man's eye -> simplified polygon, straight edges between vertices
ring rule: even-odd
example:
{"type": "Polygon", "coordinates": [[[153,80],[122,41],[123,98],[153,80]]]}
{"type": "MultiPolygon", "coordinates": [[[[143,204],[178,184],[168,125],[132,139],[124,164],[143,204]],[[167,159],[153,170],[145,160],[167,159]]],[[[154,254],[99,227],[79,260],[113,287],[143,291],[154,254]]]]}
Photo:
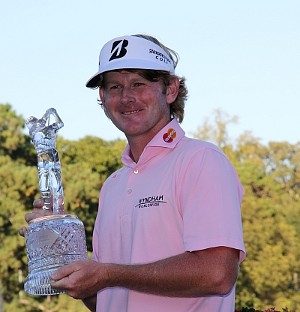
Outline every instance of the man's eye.
{"type": "Polygon", "coordinates": [[[144,83],[140,82],[136,82],[135,84],[134,82],[134,87],[139,87],[144,85],[144,83]]]}
{"type": "Polygon", "coordinates": [[[116,89],[117,89],[121,86],[117,85],[113,85],[109,88],[113,90],[116,89]]]}

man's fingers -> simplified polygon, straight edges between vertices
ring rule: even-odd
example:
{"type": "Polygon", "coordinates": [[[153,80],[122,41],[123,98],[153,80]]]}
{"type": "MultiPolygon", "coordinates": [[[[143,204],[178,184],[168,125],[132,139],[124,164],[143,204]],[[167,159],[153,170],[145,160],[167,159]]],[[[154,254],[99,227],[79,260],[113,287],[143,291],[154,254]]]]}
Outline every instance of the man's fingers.
{"type": "Polygon", "coordinates": [[[27,230],[28,229],[24,226],[19,229],[19,234],[24,237],[27,230]]]}
{"type": "Polygon", "coordinates": [[[69,276],[71,274],[76,271],[74,262],[73,265],[71,262],[71,264],[63,266],[53,273],[51,277],[53,281],[56,281],[64,279],[64,278],[69,276]]]}
{"type": "MultiPolygon", "coordinates": [[[[28,223],[34,219],[41,217],[42,217],[53,214],[52,213],[52,211],[45,211],[40,208],[42,208],[44,204],[44,200],[41,198],[34,200],[33,205],[34,208],[32,212],[31,213],[27,213],[24,217],[25,221],[28,223]]],[[[19,234],[24,237],[26,233],[27,230],[28,229],[24,226],[19,229],[19,234]]]]}
{"type": "Polygon", "coordinates": [[[43,210],[42,208],[44,204],[44,200],[41,198],[34,200],[33,205],[34,208],[32,212],[25,215],[25,219],[28,224],[31,220],[41,217],[42,217],[53,214],[52,210],[43,210]]]}
{"type": "Polygon", "coordinates": [[[26,219],[24,220],[28,223],[32,220],[37,218],[43,216],[41,213],[37,212],[33,211],[35,212],[29,213],[27,213],[24,218],[26,219]]]}
{"type": "Polygon", "coordinates": [[[35,199],[33,203],[33,207],[36,208],[42,208],[44,204],[44,200],[41,198],[37,199],[35,199]]]}

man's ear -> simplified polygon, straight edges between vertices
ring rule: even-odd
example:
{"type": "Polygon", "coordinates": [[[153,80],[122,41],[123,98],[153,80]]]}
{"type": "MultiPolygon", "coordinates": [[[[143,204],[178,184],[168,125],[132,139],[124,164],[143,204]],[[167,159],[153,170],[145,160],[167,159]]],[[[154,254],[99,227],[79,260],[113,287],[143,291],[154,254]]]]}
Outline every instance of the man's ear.
{"type": "Polygon", "coordinates": [[[106,116],[110,119],[111,119],[106,109],[106,105],[104,93],[104,89],[99,87],[99,97],[101,102],[101,106],[104,111],[106,116]]]}
{"type": "Polygon", "coordinates": [[[175,78],[171,79],[170,83],[167,87],[166,92],[166,100],[167,104],[172,104],[176,99],[178,95],[179,89],[179,87],[180,83],[178,78],[175,78]]]}
{"type": "Polygon", "coordinates": [[[99,87],[99,95],[102,105],[104,105],[104,93],[103,88],[99,87]]]}

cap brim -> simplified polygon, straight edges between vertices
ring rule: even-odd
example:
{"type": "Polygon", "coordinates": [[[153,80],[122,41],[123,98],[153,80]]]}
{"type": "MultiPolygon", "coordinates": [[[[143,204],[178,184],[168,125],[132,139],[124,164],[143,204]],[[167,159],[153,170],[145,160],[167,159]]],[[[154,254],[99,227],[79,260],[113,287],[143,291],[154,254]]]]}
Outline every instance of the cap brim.
{"type": "Polygon", "coordinates": [[[86,87],[91,88],[95,88],[99,87],[100,77],[100,73],[98,72],[88,80],[86,84],[86,87]]]}

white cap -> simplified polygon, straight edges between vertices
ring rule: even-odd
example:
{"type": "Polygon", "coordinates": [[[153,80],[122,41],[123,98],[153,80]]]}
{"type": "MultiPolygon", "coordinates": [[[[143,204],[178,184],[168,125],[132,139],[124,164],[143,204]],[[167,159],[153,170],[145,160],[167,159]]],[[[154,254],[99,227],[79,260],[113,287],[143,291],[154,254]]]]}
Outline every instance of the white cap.
{"type": "Polygon", "coordinates": [[[91,88],[99,87],[99,76],[105,72],[120,69],[146,69],[167,71],[174,75],[175,70],[173,62],[167,53],[160,46],[149,40],[134,35],[132,36],[124,36],[116,38],[106,43],[100,51],[99,62],[99,69],[97,73],[90,78],[86,84],[86,87],[91,88]]]}

